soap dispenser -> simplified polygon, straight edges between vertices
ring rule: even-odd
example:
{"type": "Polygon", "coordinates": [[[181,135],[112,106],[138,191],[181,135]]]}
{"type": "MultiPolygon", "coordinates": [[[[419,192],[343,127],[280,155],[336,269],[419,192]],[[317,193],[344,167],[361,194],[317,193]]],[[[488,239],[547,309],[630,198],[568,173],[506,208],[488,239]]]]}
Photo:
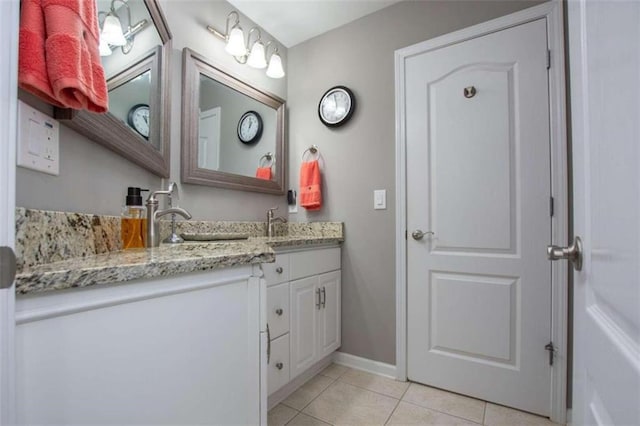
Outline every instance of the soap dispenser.
{"type": "Polygon", "coordinates": [[[147,221],[145,208],[142,201],[141,191],[149,191],[136,187],[128,187],[125,205],[122,212],[121,223],[122,249],[140,248],[144,248],[145,246],[147,221]]]}

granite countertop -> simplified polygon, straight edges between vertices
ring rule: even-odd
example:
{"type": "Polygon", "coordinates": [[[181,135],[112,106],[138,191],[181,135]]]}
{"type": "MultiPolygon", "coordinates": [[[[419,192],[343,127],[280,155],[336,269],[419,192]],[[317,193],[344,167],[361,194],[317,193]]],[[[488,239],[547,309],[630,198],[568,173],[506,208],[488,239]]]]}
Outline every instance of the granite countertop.
{"type": "MultiPolygon", "coordinates": [[[[294,248],[341,243],[344,239],[344,231],[342,222],[318,222],[277,224],[274,237],[266,238],[266,222],[194,221],[181,221],[177,223],[177,233],[190,233],[239,234],[250,235],[249,239],[188,242],[180,244],[162,244],[159,248],[122,250],[121,238],[120,217],[70,212],[59,212],[16,208],[16,252],[18,271],[16,278],[16,293],[20,295],[103,284],[124,282],[138,279],[173,275],[275,261],[274,248],[290,247],[294,248]]],[[[169,222],[161,220],[161,236],[169,236],[169,222]]]]}
{"type": "Polygon", "coordinates": [[[16,275],[16,294],[29,294],[39,292],[91,286],[101,284],[124,282],[139,279],[219,269],[233,266],[274,262],[275,258],[274,247],[295,247],[331,244],[337,244],[343,241],[342,237],[304,236],[297,235],[273,237],[252,237],[247,240],[228,242],[188,242],[173,245],[165,244],[153,249],[137,249],[118,251],[34,266],[16,275]]]}

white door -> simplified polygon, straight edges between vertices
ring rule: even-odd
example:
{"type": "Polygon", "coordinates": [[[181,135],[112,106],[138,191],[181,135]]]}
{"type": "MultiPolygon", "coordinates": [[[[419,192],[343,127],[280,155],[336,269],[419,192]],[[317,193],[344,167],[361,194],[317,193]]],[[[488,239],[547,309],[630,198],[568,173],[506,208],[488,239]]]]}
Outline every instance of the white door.
{"type": "MultiPolygon", "coordinates": [[[[0,26],[3,30],[4,37],[0,37],[0,115],[4,122],[0,129],[0,247],[14,247],[15,231],[15,172],[17,93],[17,57],[19,0],[0,1],[0,26]]],[[[13,286],[6,289],[0,289],[0,424],[13,424],[15,417],[14,376],[14,306],[15,290],[13,286]]],[[[8,268],[0,264],[0,277],[5,276],[8,268]]],[[[0,278],[0,285],[4,284],[0,278]]]]}
{"type": "Polygon", "coordinates": [[[574,198],[574,234],[581,237],[584,245],[584,262],[582,270],[574,272],[574,356],[573,379],[573,425],[640,425],[640,6],[640,2],[570,1],[568,5],[574,198]]]}
{"type": "Polygon", "coordinates": [[[311,277],[291,282],[290,287],[291,318],[290,341],[291,346],[290,373],[291,380],[304,371],[314,363],[318,358],[318,336],[317,334],[320,311],[320,299],[317,286],[318,280],[317,276],[311,277]]]}
{"type": "Polygon", "coordinates": [[[546,20],[540,19],[413,56],[405,59],[407,171],[407,281],[407,375],[411,380],[544,415],[550,415],[551,369],[547,349],[551,331],[551,266],[544,251],[551,239],[550,196],[550,150],[546,20]],[[424,237],[410,235],[417,230],[425,231],[424,237]]]}
{"type": "Polygon", "coordinates": [[[220,148],[221,116],[221,108],[217,107],[212,109],[200,112],[199,121],[199,134],[198,157],[198,167],[213,170],[219,170],[220,148]]]}
{"type": "Polygon", "coordinates": [[[341,275],[340,271],[335,271],[320,275],[318,283],[321,294],[321,304],[318,335],[320,340],[319,345],[320,359],[330,354],[340,347],[341,341],[341,308],[340,304],[341,298],[341,275]]]}

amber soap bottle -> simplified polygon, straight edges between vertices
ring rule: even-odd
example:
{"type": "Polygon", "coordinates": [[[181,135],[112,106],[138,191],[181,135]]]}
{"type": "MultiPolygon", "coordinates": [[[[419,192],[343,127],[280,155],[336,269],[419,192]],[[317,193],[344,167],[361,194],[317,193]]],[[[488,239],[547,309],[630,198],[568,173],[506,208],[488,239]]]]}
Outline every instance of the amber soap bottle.
{"type": "Polygon", "coordinates": [[[123,209],[121,220],[121,229],[122,249],[143,248],[146,246],[146,226],[147,222],[145,209],[142,203],[141,191],[148,191],[135,187],[128,187],[125,205],[123,209]]]}

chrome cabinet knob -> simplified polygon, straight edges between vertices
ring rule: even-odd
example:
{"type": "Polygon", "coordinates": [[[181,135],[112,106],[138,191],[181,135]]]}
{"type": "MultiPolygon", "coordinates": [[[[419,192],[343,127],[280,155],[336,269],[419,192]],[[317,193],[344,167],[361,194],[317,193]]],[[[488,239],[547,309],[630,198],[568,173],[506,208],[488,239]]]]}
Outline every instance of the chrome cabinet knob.
{"type": "Polygon", "coordinates": [[[278,370],[282,370],[283,368],[283,364],[284,363],[280,362],[275,365],[275,366],[278,370]]]}
{"type": "Polygon", "coordinates": [[[580,271],[582,268],[583,253],[582,244],[580,237],[576,236],[573,243],[568,247],[561,247],[553,245],[549,245],[547,248],[547,256],[549,260],[553,261],[562,259],[566,259],[570,261],[576,271],[580,271]]]}
{"type": "Polygon", "coordinates": [[[411,233],[413,240],[421,240],[426,235],[434,235],[434,232],[430,231],[423,231],[419,229],[416,230],[411,233]]]}
{"type": "Polygon", "coordinates": [[[278,316],[282,316],[283,312],[283,309],[281,308],[279,308],[275,310],[275,312],[278,316]]]}
{"type": "Polygon", "coordinates": [[[279,266],[279,267],[276,268],[276,272],[279,274],[282,274],[283,272],[283,268],[279,266]]]}

